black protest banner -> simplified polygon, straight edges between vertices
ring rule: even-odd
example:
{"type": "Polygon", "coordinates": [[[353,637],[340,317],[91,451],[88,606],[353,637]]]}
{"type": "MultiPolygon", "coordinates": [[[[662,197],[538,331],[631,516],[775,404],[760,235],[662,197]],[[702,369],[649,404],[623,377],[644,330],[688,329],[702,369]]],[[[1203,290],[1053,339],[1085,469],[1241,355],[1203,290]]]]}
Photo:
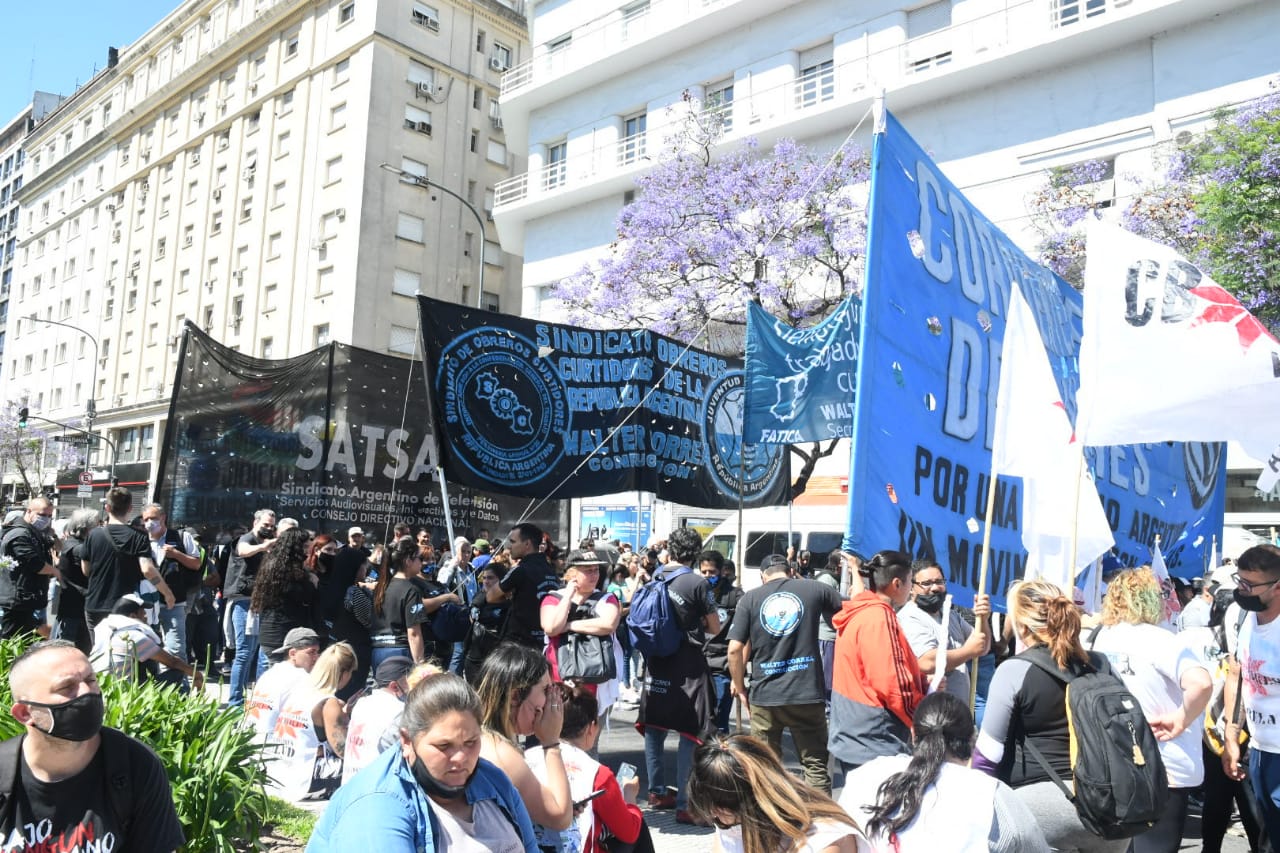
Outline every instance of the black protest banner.
{"type": "Polygon", "coordinates": [[[776,505],[788,500],[790,476],[787,447],[744,446],[742,439],[744,376],[742,360],[719,356],[645,330],[589,330],[474,309],[419,296],[427,368],[432,382],[433,424],[441,441],[441,460],[448,480],[507,493],[544,498],[586,497],[636,490],[650,491],[662,499],[705,508],[737,508],[741,489],[744,506],[776,505]]]}
{"type": "MultiPolygon", "coordinates": [[[[380,531],[400,522],[427,527],[438,533],[446,530],[444,506],[436,475],[435,445],[428,420],[422,363],[334,343],[290,359],[268,360],[250,357],[222,345],[188,323],[184,337],[157,478],[156,494],[174,521],[204,527],[248,522],[255,510],[267,507],[312,529],[333,530],[361,524],[380,531]]],[[[458,533],[493,532],[521,518],[528,501],[449,484],[452,521],[458,533]]],[[[558,506],[550,505],[530,520],[552,531],[559,530],[558,506]]]]}

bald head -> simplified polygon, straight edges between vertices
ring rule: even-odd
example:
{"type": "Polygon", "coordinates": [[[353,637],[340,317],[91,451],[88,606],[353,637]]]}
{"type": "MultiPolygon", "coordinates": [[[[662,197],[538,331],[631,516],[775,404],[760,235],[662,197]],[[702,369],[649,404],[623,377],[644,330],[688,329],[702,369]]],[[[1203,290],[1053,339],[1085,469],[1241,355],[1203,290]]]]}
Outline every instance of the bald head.
{"type": "Polygon", "coordinates": [[[10,689],[16,703],[25,700],[40,701],[59,701],[56,697],[69,690],[74,691],[66,698],[72,698],[80,693],[79,686],[81,682],[90,682],[97,693],[97,682],[88,659],[73,643],[63,640],[50,640],[36,643],[15,660],[8,675],[10,689]]]}

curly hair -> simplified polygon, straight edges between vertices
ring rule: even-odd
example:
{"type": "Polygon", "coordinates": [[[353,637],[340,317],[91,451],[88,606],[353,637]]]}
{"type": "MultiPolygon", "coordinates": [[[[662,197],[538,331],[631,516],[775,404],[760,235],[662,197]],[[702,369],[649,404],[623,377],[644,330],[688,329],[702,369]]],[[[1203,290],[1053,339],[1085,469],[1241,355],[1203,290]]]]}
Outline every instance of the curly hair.
{"type": "Polygon", "coordinates": [[[294,528],[282,532],[265,557],[254,582],[250,605],[252,611],[261,613],[280,606],[288,599],[290,583],[302,580],[306,576],[307,542],[310,535],[302,529],[294,528]]]}
{"type": "Polygon", "coordinates": [[[1102,623],[1108,626],[1121,623],[1138,624],[1158,624],[1164,616],[1164,607],[1160,585],[1153,572],[1149,568],[1124,570],[1113,578],[1109,584],[1103,604],[1102,623]]]}

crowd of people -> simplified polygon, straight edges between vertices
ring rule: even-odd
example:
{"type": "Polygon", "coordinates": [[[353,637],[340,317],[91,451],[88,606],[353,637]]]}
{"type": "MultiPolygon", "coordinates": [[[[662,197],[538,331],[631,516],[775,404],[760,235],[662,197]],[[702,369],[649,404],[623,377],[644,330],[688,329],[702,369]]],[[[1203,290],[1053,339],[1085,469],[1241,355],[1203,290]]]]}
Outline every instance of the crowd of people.
{"type": "MultiPolygon", "coordinates": [[[[671,809],[678,823],[714,828],[719,850],[751,853],[946,850],[1175,851],[1182,843],[1189,813],[1200,813],[1204,850],[1219,850],[1235,804],[1253,850],[1268,850],[1280,827],[1279,641],[1271,635],[1280,612],[1280,547],[1258,546],[1194,584],[1175,589],[1144,567],[1110,572],[1101,613],[1086,614],[1070,592],[1042,580],[1020,580],[1005,592],[1008,615],[993,614],[987,595],[954,606],[942,567],[889,550],[873,556],[770,554],[760,567],[761,586],[743,591],[732,563],[683,526],[644,550],[587,540],[566,554],[536,525],[519,522],[502,541],[480,534],[437,543],[428,530],[397,526],[376,546],[355,526],[340,541],[264,509],[244,528],[203,543],[193,531],[170,530],[163,506],[149,504],[135,517],[129,491],[112,489],[104,515],[83,510],[55,523],[50,502],[36,497],[4,527],[0,597],[4,638],[32,631],[49,637],[10,669],[14,715],[26,728],[20,754],[34,775],[3,783],[27,788],[16,816],[0,811],[4,838],[46,818],[54,839],[90,832],[132,833],[129,820],[96,802],[89,817],[69,817],[58,792],[81,792],[84,773],[102,774],[98,751],[121,749],[115,734],[104,735],[96,675],[159,680],[186,691],[225,678],[227,712],[241,714],[267,760],[272,792],[289,800],[330,800],[307,849],[343,850],[370,840],[424,850],[642,851],[654,848],[645,811],[671,809]],[[614,707],[633,707],[644,744],[644,775],[599,753],[599,733],[614,707]],[[801,768],[794,776],[782,764],[786,732],[801,768]],[[80,744],[70,764],[58,758],[62,742],[80,744]]],[[[172,827],[161,817],[150,842],[115,849],[174,849],[172,827]]],[[[147,751],[134,743],[134,766],[152,794],[160,790],[147,751]]]]}

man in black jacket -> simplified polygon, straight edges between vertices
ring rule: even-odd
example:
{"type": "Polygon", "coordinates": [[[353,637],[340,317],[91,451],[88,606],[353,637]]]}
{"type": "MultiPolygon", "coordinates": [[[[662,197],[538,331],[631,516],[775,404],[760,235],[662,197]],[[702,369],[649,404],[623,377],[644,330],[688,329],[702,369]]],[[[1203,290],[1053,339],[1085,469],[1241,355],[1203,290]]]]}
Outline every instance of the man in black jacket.
{"type": "Polygon", "coordinates": [[[0,554],[13,563],[10,568],[0,570],[0,606],[3,610],[3,617],[0,621],[0,640],[37,630],[46,637],[49,630],[42,619],[47,599],[49,579],[57,573],[51,557],[49,534],[54,512],[51,502],[42,496],[28,499],[24,514],[11,525],[4,528],[0,546],[0,554]]]}
{"type": "Polygon", "coordinates": [[[739,601],[744,594],[742,589],[734,584],[734,573],[719,551],[708,550],[702,552],[698,559],[700,572],[710,586],[712,599],[716,606],[721,628],[717,634],[708,638],[704,649],[712,677],[715,696],[714,716],[717,730],[727,734],[733,705],[732,681],[728,665],[728,632],[739,601]]]}

